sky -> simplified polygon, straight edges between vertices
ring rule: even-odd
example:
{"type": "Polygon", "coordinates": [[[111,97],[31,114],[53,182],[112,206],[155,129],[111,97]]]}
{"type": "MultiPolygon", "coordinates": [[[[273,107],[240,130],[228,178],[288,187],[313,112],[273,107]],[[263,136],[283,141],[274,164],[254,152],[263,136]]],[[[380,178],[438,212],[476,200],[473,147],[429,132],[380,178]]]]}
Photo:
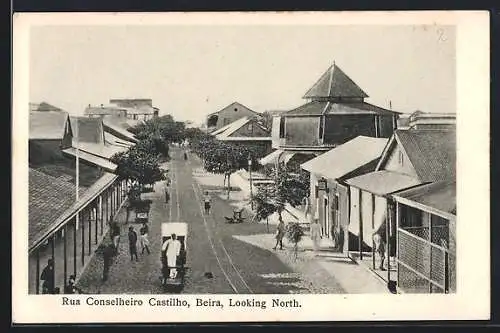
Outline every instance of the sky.
{"type": "Polygon", "coordinates": [[[450,26],[396,26],[272,25],[204,26],[196,25],[138,26],[32,26],[30,33],[30,102],[47,102],[74,114],[82,114],[88,104],[97,105],[108,103],[110,98],[151,98],[162,114],[171,114],[178,120],[203,121],[206,115],[237,101],[258,112],[269,110],[289,110],[307,102],[302,97],[321,75],[334,62],[370,96],[366,101],[388,109],[391,100],[393,110],[409,113],[418,110],[429,112],[456,112],[455,47],[455,29],[450,26]]]}

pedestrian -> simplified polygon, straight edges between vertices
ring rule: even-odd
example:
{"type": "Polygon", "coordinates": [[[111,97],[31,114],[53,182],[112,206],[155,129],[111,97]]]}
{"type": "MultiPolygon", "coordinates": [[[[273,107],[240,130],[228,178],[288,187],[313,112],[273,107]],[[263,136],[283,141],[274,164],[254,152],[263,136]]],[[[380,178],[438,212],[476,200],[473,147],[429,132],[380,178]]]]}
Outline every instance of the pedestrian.
{"type": "Polygon", "coordinates": [[[376,252],[379,254],[380,258],[380,262],[379,269],[383,271],[385,270],[384,266],[384,262],[386,257],[385,251],[386,253],[386,245],[385,240],[380,234],[376,233],[373,236],[374,241],[376,248],[376,252]]]}
{"type": "Polygon", "coordinates": [[[135,255],[136,261],[138,261],[137,248],[137,241],[138,239],[137,234],[132,226],[130,226],[129,229],[128,235],[129,243],[129,247],[131,259],[132,262],[135,255]]]}
{"type": "MultiPolygon", "coordinates": [[[[113,245],[114,245],[114,249],[116,254],[118,253],[120,238],[121,231],[118,222],[114,221],[112,224],[111,232],[113,245]]],[[[112,217],[110,217],[111,219],[112,221],[112,217]]]]}
{"type": "Polygon", "coordinates": [[[204,206],[205,214],[208,215],[210,214],[211,204],[211,197],[209,195],[208,191],[205,191],[204,200],[204,206]]]}
{"type": "Polygon", "coordinates": [[[83,294],[83,291],[75,285],[75,281],[76,279],[75,275],[70,275],[68,282],[64,289],[64,293],[67,294],[83,294]]]}
{"type": "Polygon", "coordinates": [[[169,196],[168,188],[165,188],[165,203],[168,204],[170,199],[170,194],[169,196]]]}
{"type": "Polygon", "coordinates": [[[167,266],[169,270],[169,278],[175,278],[177,274],[177,257],[179,256],[181,248],[181,244],[179,240],[177,240],[176,234],[172,234],[170,239],[165,242],[162,247],[162,252],[165,251],[165,255],[167,259],[167,266]]]}
{"type": "Polygon", "coordinates": [[[187,152],[184,152],[184,160],[187,160],[188,159],[187,154],[187,152]]]}
{"type": "Polygon", "coordinates": [[[318,219],[314,219],[313,223],[311,223],[310,228],[310,236],[313,244],[313,248],[314,252],[317,252],[320,246],[320,241],[322,237],[321,234],[321,227],[318,219]]]}
{"type": "Polygon", "coordinates": [[[140,238],[142,251],[141,254],[144,254],[144,250],[146,250],[148,254],[150,254],[148,234],[148,229],[149,229],[146,223],[145,222],[143,226],[140,230],[140,238]]]}
{"type": "Polygon", "coordinates": [[[311,209],[309,193],[307,193],[305,197],[304,197],[302,201],[304,212],[304,216],[307,218],[310,213],[310,207],[311,209]]]}
{"type": "Polygon", "coordinates": [[[109,269],[112,263],[114,252],[114,246],[111,244],[109,244],[104,247],[103,252],[103,282],[107,281],[109,274],[109,269]]]}
{"type": "Polygon", "coordinates": [[[40,280],[42,280],[43,281],[42,286],[42,293],[45,294],[54,294],[55,278],[54,267],[54,263],[53,259],[48,259],[48,263],[47,264],[43,270],[40,276],[40,280]]]}
{"type": "Polygon", "coordinates": [[[276,243],[273,249],[274,250],[276,250],[278,245],[280,245],[280,250],[283,250],[283,239],[285,235],[285,225],[281,217],[281,216],[277,219],[279,219],[279,222],[276,231],[275,239],[276,237],[276,243]]]}

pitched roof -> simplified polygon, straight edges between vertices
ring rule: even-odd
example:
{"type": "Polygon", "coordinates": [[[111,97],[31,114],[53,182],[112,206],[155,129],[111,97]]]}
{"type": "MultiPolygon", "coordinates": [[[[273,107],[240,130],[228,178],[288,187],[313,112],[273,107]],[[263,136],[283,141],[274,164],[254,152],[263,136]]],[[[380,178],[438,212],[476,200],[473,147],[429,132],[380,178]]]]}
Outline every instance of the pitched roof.
{"type": "Polygon", "coordinates": [[[75,199],[75,186],[71,183],[30,168],[29,171],[29,239],[30,243],[39,235],[68,208],[72,205],[75,199]]]}
{"type": "Polygon", "coordinates": [[[243,117],[225,126],[220,129],[213,132],[211,134],[215,135],[217,139],[225,141],[254,141],[271,140],[270,135],[265,137],[260,136],[256,137],[236,137],[230,136],[241,128],[252,122],[254,126],[259,126],[263,131],[269,132],[264,126],[260,124],[252,117],[248,117],[243,117]]]}
{"type": "Polygon", "coordinates": [[[394,134],[397,141],[402,147],[414,168],[420,180],[424,182],[432,182],[453,179],[456,177],[456,130],[434,129],[406,129],[404,130],[396,130],[394,134]]]}
{"type": "Polygon", "coordinates": [[[346,180],[346,183],[356,188],[364,190],[377,195],[385,195],[417,185],[422,183],[418,180],[410,176],[390,171],[383,170],[379,171],[376,171],[365,174],[346,180]]]}
{"type": "Polygon", "coordinates": [[[110,133],[106,132],[104,132],[105,142],[109,144],[121,146],[126,147],[130,147],[134,145],[134,143],[124,140],[121,139],[115,136],[110,133]]]}
{"type": "Polygon", "coordinates": [[[62,109],[45,102],[40,102],[42,103],[30,103],[30,110],[33,111],[45,112],[46,111],[63,111],[62,109]]]}
{"type": "Polygon", "coordinates": [[[367,164],[379,159],[383,152],[384,148],[388,141],[386,138],[376,138],[363,136],[359,136],[351,140],[330,150],[319,156],[302,164],[301,168],[310,172],[319,174],[330,179],[338,179],[367,164]]]}
{"type": "Polygon", "coordinates": [[[84,110],[84,114],[89,115],[111,115],[115,114],[119,112],[127,111],[127,108],[116,106],[101,106],[95,107],[89,106],[84,110]]]}
{"type": "Polygon", "coordinates": [[[237,107],[235,108],[241,107],[250,111],[254,113],[259,116],[263,116],[261,114],[253,110],[242,104],[238,102],[234,102],[215,112],[209,114],[206,116],[210,116],[216,114],[229,108],[232,108],[237,107]]]}
{"type": "Polygon", "coordinates": [[[30,112],[29,125],[29,139],[63,139],[66,127],[66,126],[69,121],[69,117],[68,113],[64,112],[52,111],[41,112],[35,111],[30,112]]]}
{"type": "Polygon", "coordinates": [[[80,142],[104,143],[104,135],[103,122],[101,118],[75,117],[70,117],[71,124],[74,129],[73,134],[76,138],[76,134],[78,133],[78,138],[80,142]],[[77,127],[76,127],[78,123],[78,132],[76,131],[77,127]]]}
{"type": "Polygon", "coordinates": [[[139,141],[135,137],[133,133],[132,133],[127,130],[130,126],[127,122],[127,120],[117,117],[109,116],[104,116],[103,119],[104,130],[118,137],[131,142],[137,143],[139,141]]]}
{"type": "Polygon", "coordinates": [[[407,190],[399,192],[393,196],[397,199],[403,198],[423,206],[436,209],[442,213],[456,215],[456,183],[454,179],[449,181],[442,181],[423,185],[407,190]]]}
{"type": "MultiPolygon", "coordinates": [[[[117,153],[127,151],[128,147],[122,147],[115,145],[107,144],[101,143],[103,144],[88,142],[79,142],[78,146],[80,150],[84,151],[88,153],[105,159],[109,159],[117,153]]],[[[76,141],[77,140],[73,139],[72,148],[76,148],[77,146],[76,141]]]]}
{"type": "Polygon", "coordinates": [[[330,115],[355,114],[382,115],[390,115],[399,114],[399,112],[386,109],[364,102],[350,102],[352,101],[340,102],[312,101],[282,114],[285,116],[318,116],[324,114],[330,115]]]}
{"type": "Polygon", "coordinates": [[[340,69],[337,65],[333,64],[305,94],[303,98],[311,98],[354,97],[364,98],[368,96],[359,86],[340,69]]]}
{"type": "MultiPolygon", "coordinates": [[[[95,166],[102,168],[107,171],[112,172],[116,171],[117,165],[111,162],[107,159],[89,153],[81,149],[78,153],[79,158],[95,166]]],[[[71,155],[72,157],[77,156],[77,152],[75,148],[71,147],[63,150],[63,154],[71,155]]]]}

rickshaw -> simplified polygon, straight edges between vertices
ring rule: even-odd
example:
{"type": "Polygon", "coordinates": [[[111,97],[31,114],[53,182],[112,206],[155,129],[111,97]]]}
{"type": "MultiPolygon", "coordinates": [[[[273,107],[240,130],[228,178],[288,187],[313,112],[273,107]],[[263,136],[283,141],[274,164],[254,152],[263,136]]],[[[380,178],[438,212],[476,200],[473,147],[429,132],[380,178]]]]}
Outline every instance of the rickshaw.
{"type": "Polygon", "coordinates": [[[161,228],[162,245],[161,252],[162,275],[161,278],[163,287],[165,291],[177,291],[179,292],[183,289],[187,267],[186,268],[187,252],[187,245],[188,227],[187,223],[181,222],[169,222],[167,223],[162,223],[161,228]],[[167,255],[168,246],[173,234],[175,234],[177,239],[180,243],[180,248],[176,260],[176,266],[169,266],[167,255]]]}
{"type": "Polygon", "coordinates": [[[150,203],[152,202],[148,201],[144,200],[145,201],[139,201],[135,203],[135,211],[136,215],[135,222],[143,224],[144,223],[148,223],[149,219],[150,203]]]}

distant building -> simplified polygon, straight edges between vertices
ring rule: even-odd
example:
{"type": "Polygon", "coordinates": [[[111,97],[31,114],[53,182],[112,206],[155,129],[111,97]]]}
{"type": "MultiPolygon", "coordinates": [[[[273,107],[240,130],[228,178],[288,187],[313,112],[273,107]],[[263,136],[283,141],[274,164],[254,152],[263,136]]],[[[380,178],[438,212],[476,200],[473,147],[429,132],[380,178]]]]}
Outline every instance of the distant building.
{"type": "Polygon", "coordinates": [[[283,153],[279,155],[284,159],[294,159],[303,162],[321,154],[360,135],[378,138],[389,138],[397,126],[397,120],[400,113],[373,105],[363,101],[368,95],[347,76],[337,65],[333,64],[306,93],[303,98],[309,102],[295,109],[282,113],[279,117],[279,121],[273,122],[273,140],[278,143],[273,146],[283,153]]]}
{"type": "Polygon", "coordinates": [[[116,105],[119,107],[123,107],[128,109],[127,116],[129,119],[146,121],[159,116],[159,109],[153,106],[152,99],[138,98],[134,99],[110,99],[108,103],[116,105]]]}
{"type": "Polygon", "coordinates": [[[229,105],[218,111],[210,114],[207,117],[207,128],[210,133],[232,123],[235,121],[244,117],[262,117],[262,115],[237,102],[234,102],[229,105]]]}
{"type": "Polygon", "coordinates": [[[64,112],[62,109],[52,105],[46,102],[43,102],[39,103],[29,103],[30,109],[30,111],[37,111],[41,112],[46,111],[55,111],[64,112]]]}
{"type": "Polygon", "coordinates": [[[211,133],[218,140],[229,143],[235,143],[242,146],[246,146],[258,148],[259,154],[258,158],[265,156],[271,151],[271,140],[270,131],[255,117],[243,117],[211,133]]]}
{"type": "Polygon", "coordinates": [[[409,116],[409,120],[408,127],[414,129],[454,129],[456,126],[456,114],[452,113],[426,113],[421,111],[417,111],[409,116]]]}

